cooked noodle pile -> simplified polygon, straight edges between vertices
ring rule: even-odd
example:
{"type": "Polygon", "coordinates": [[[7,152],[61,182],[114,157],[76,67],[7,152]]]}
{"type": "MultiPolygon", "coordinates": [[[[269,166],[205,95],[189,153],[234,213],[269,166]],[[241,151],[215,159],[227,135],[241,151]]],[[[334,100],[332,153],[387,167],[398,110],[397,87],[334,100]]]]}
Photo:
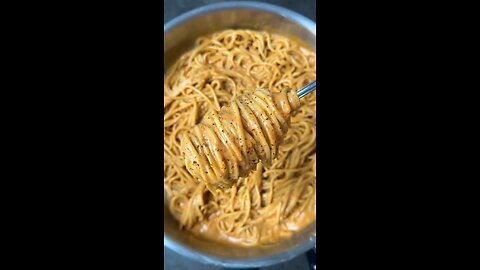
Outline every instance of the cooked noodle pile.
{"type": "MultiPolygon", "coordinates": [[[[315,53],[291,39],[270,33],[245,30],[228,30],[197,39],[197,46],[191,51],[181,56],[165,75],[164,94],[164,185],[171,213],[178,219],[181,227],[197,235],[216,241],[245,245],[268,245],[288,236],[316,220],[316,173],[315,168],[316,130],[316,93],[309,94],[300,101],[301,105],[291,116],[289,129],[278,148],[265,145],[265,149],[271,152],[267,155],[250,158],[251,163],[237,164],[237,170],[228,171],[228,182],[219,185],[227,188],[215,189],[215,185],[207,187],[204,181],[199,181],[189,173],[185,165],[181,140],[185,135],[191,138],[200,123],[212,123],[208,116],[223,114],[219,109],[224,106],[241,106],[237,101],[245,94],[250,97],[266,94],[262,90],[255,92],[256,89],[269,89],[271,93],[298,90],[316,78],[316,68],[315,53]],[[236,178],[249,166],[256,166],[256,170],[246,177],[236,178]]],[[[241,155],[246,148],[237,148],[232,144],[223,151],[239,151],[235,155],[241,155]]],[[[234,130],[230,134],[231,139],[239,142],[238,132],[234,130]]],[[[254,106],[250,108],[253,113],[263,111],[254,106]]],[[[272,122],[273,130],[283,125],[272,122]]],[[[259,147],[256,138],[250,147],[259,147]]],[[[266,121],[262,125],[271,125],[266,121]]],[[[276,138],[270,137],[267,142],[276,138]]]]}

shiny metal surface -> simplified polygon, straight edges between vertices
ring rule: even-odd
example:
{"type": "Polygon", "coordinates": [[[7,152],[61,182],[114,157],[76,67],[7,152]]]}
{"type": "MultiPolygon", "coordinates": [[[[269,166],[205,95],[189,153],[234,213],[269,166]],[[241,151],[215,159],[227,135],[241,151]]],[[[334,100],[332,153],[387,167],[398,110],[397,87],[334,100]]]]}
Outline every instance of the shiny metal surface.
{"type": "Polygon", "coordinates": [[[316,90],[316,80],[311,83],[307,85],[298,91],[297,91],[296,95],[297,93],[298,98],[302,98],[313,91],[316,90]]]}
{"type": "MultiPolygon", "coordinates": [[[[187,12],[164,25],[164,70],[168,69],[182,53],[193,47],[194,40],[199,36],[225,29],[236,29],[243,28],[263,30],[296,37],[315,50],[316,46],[316,26],[314,22],[292,11],[269,4],[253,2],[226,2],[206,6],[187,12]]],[[[311,224],[302,231],[297,233],[291,238],[280,242],[268,248],[225,246],[195,237],[179,229],[178,222],[170,215],[167,202],[164,202],[164,245],[178,253],[200,262],[208,263],[230,267],[261,267],[287,261],[315,247],[316,235],[315,224],[311,224]]]]}

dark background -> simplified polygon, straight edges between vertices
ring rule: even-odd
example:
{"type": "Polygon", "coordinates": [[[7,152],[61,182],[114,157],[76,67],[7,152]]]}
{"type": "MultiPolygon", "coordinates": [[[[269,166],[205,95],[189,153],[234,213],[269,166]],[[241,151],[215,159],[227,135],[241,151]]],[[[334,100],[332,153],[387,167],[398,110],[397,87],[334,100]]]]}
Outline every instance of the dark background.
{"type": "MultiPolygon", "coordinates": [[[[158,191],[162,188],[160,111],[162,66],[161,7],[144,3],[79,5],[37,3],[33,2],[8,8],[4,34],[4,109],[4,149],[3,214],[5,258],[24,270],[44,265],[51,269],[89,268],[142,269],[160,269],[161,215],[163,199],[158,191]]],[[[469,26],[474,27],[474,17],[464,13],[476,9],[450,3],[395,2],[323,1],[317,15],[317,40],[323,54],[317,54],[321,96],[318,100],[318,155],[320,177],[317,200],[319,229],[317,234],[319,262],[325,269],[389,269],[395,266],[431,268],[468,269],[466,262],[476,257],[471,244],[478,230],[474,221],[476,189],[468,167],[475,169],[471,153],[475,153],[475,141],[468,140],[478,119],[467,119],[475,116],[476,99],[467,95],[476,91],[468,83],[476,50],[467,50],[474,44],[469,26]]],[[[165,21],[175,14],[207,1],[177,1],[166,2],[165,21]]],[[[275,2],[310,17],[315,9],[299,10],[302,6],[315,7],[315,1],[279,1],[275,2]]],[[[177,270],[188,268],[187,261],[180,257],[177,270]]],[[[302,266],[292,265],[287,269],[300,270],[302,266]]]]}
{"type": "MultiPolygon", "coordinates": [[[[228,2],[230,1],[212,0],[164,0],[164,23],[165,23],[182,14],[195,8],[214,3],[223,2],[228,2]]],[[[168,249],[164,249],[164,265],[166,270],[179,270],[194,269],[198,270],[215,269],[225,269],[222,267],[201,264],[188,259],[179,255],[168,249]]],[[[273,4],[287,8],[305,16],[316,22],[316,0],[298,0],[294,1],[290,0],[278,0],[274,1],[270,0],[256,1],[258,2],[264,2],[273,4]]],[[[302,255],[288,262],[268,267],[260,268],[263,270],[288,270],[292,269],[301,270],[306,270],[310,269],[306,255],[302,255]]]]}
{"type": "MultiPolygon", "coordinates": [[[[212,0],[164,0],[164,24],[179,15],[190,10],[204,5],[221,2],[230,2],[232,1],[212,0]]],[[[316,0],[262,0],[256,2],[262,2],[269,3],[284,7],[299,13],[305,16],[314,21],[316,21],[316,0]]]]}

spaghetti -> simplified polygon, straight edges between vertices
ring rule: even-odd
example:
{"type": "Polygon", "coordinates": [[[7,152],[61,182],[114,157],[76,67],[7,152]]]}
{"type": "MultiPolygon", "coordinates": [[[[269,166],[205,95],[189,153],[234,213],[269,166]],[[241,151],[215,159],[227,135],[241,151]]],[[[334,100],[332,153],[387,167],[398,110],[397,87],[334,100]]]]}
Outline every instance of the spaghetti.
{"type": "MultiPolygon", "coordinates": [[[[221,114],[221,107],[230,105],[245,96],[263,95],[255,89],[269,89],[272,95],[288,90],[298,90],[316,78],[316,54],[293,39],[270,33],[246,30],[228,30],[199,38],[195,48],[180,57],[164,76],[164,186],[171,213],[179,221],[181,228],[201,237],[216,241],[241,245],[269,245],[289,236],[316,220],[316,173],[315,169],[316,149],[316,94],[312,93],[301,100],[301,106],[291,114],[289,131],[285,133],[278,133],[284,138],[278,148],[269,146],[270,156],[260,157],[261,162],[255,162],[253,157],[242,166],[238,160],[238,173],[227,172],[228,183],[223,183],[226,189],[207,186],[206,182],[195,179],[189,172],[182,157],[182,138],[191,136],[198,124],[211,123],[208,116],[221,114]],[[248,175],[240,173],[248,166],[255,166],[255,171],[248,175]]],[[[252,107],[251,112],[257,111],[258,107],[252,107]]],[[[241,137],[230,136],[236,141],[241,137]]]]}
{"type": "Polygon", "coordinates": [[[259,89],[252,93],[244,94],[234,99],[232,104],[222,107],[219,112],[214,111],[199,124],[194,127],[191,132],[184,132],[181,144],[187,170],[195,177],[203,181],[210,191],[216,187],[223,188],[230,187],[240,177],[245,177],[256,168],[256,164],[261,161],[266,165],[270,165],[275,157],[280,143],[288,129],[288,122],[291,112],[301,105],[295,92],[283,92],[271,94],[267,90],[259,89]]]}

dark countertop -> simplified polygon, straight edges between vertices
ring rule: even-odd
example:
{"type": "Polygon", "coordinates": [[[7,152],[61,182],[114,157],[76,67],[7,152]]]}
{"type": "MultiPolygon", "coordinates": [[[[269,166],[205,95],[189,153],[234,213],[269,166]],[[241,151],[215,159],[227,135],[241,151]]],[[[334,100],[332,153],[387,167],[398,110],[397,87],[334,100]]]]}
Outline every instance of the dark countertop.
{"type": "MultiPolygon", "coordinates": [[[[164,248],[164,266],[166,270],[185,270],[189,269],[202,270],[219,270],[226,269],[222,267],[201,264],[175,253],[168,249],[164,248]]],[[[164,23],[189,10],[208,4],[223,2],[228,2],[230,1],[214,0],[164,0],[164,23]]],[[[299,13],[316,22],[316,0],[261,0],[260,2],[264,2],[273,4],[284,7],[299,13]]],[[[293,269],[298,270],[310,270],[310,269],[306,255],[301,255],[288,262],[268,267],[261,268],[261,270],[289,270],[293,269]]]]}
{"type": "MultiPolygon", "coordinates": [[[[164,0],[164,23],[185,12],[198,7],[208,4],[216,3],[221,2],[229,2],[231,1],[219,0],[164,0]]],[[[273,4],[284,7],[299,13],[311,19],[316,22],[316,0],[262,0],[256,2],[264,2],[273,4]]]]}
{"type": "MultiPolygon", "coordinates": [[[[164,270],[191,270],[189,269],[197,270],[218,270],[229,269],[224,267],[199,263],[191,260],[172,251],[164,247],[164,270]]],[[[251,268],[249,269],[270,270],[310,270],[309,264],[307,259],[305,255],[301,255],[287,262],[279,264],[266,267],[258,268],[251,268]]]]}

